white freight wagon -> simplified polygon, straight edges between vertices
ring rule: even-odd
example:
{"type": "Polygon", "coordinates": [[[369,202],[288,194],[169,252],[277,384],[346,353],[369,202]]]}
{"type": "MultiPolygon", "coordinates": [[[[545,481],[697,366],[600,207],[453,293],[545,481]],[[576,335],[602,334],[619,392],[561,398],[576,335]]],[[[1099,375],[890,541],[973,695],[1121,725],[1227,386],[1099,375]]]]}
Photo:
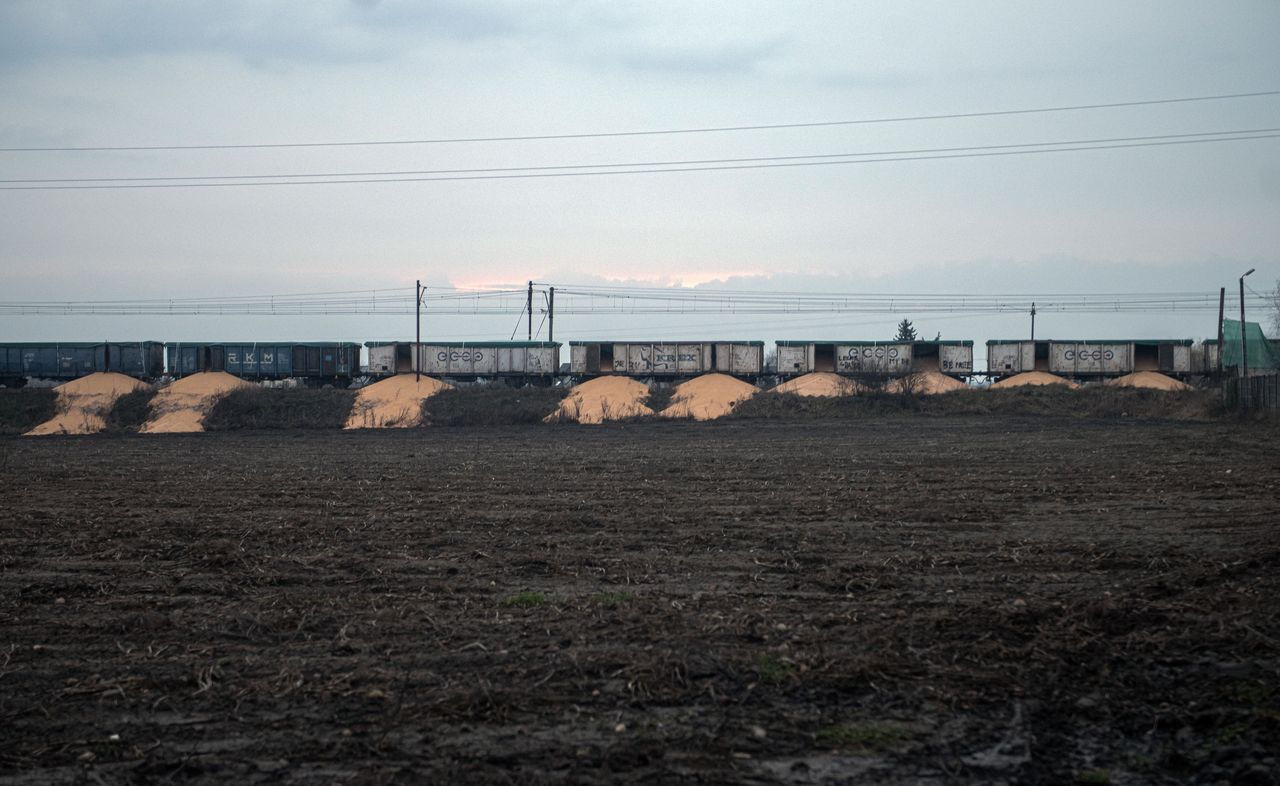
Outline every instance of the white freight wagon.
{"type": "Polygon", "coordinates": [[[490,377],[552,377],[558,373],[560,344],[555,342],[425,342],[417,346],[415,354],[413,342],[371,342],[367,344],[369,374],[380,375],[419,372],[433,376],[463,378],[490,377]]]}
{"type": "Polygon", "coordinates": [[[1219,373],[1218,363],[1220,346],[1215,339],[1205,341],[1201,344],[1192,348],[1192,370],[1194,374],[1209,375],[1215,375],[1219,373]]]}
{"type": "Polygon", "coordinates": [[[971,374],[973,370],[973,341],[925,341],[907,342],[885,341],[777,341],[777,372],[785,377],[815,372],[831,372],[846,375],[875,375],[900,376],[919,371],[934,370],[958,376],[971,374]]]}
{"type": "Polygon", "coordinates": [[[683,377],[715,372],[744,377],[758,376],[763,370],[763,341],[678,342],[570,342],[570,372],[578,376],[591,376],[609,374],[643,377],[683,377]]]}
{"type": "Polygon", "coordinates": [[[1068,342],[1050,341],[1049,372],[1069,376],[1117,376],[1139,371],[1153,371],[1174,376],[1182,376],[1192,373],[1190,350],[1193,342],[1189,339],[1138,339],[1134,340],[1101,340],[1068,342]]]}
{"type": "Polygon", "coordinates": [[[1133,344],[1117,342],[1063,342],[1053,341],[1049,347],[1049,373],[1066,376],[1118,376],[1133,372],[1133,344]]]}
{"type": "Polygon", "coordinates": [[[419,346],[419,369],[427,375],[464,378],[471,377],[552,377],[558,372],[560,343],[552,342],[453,342],[449,343],[427,342],[419,346]]]}
{"type": "Polygon", "coordinates": [[[1138,371],[1153,371],[1176,376],[1196,373],[1192,358],[1192,341],[1188,339],[1141,339],[1119,340],[1101,339],[1097,340],[1042,340],[1038,341],[992,340],[987,342],[987,372],[989,376],[1000,377],[1032,371],[1044,371],[1066,377],[1115,377],[1138,371]]]}
{"type": "Polygon", "coordinates": [[[987,344],[987,371],[989,376],[1008,376],[1037,370],[1048,371],[1048,342],[989,340],[987,344]],[[1037,363],[1038,349],[1042,349],[1039,366],[1037,363]]]}
{"type": "Polygon", "coordinates": [[[413,368],[412,351],[413,346],[411,342],[392,342],[380,341],[365,343],[368,358],[367,371],[370,375],[378,376],[412,372],[413,368]]]}

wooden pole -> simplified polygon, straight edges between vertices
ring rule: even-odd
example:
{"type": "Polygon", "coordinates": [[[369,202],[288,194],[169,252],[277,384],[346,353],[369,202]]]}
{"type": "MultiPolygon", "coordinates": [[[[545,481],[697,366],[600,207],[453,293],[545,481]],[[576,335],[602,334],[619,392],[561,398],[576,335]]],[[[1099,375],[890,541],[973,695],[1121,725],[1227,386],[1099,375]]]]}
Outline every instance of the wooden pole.
{"type": "Polygon", "coordinates": [[[528,284],[526,309],[528,317],[527,341],[532,341],[533,332],[532,329],[532,323],[533,315],[532,311],[533,299],[533,284],[530,280],[528,284]]]}
{"type": "Polygon", "coordinates": [[[1249,375],[1247,353],[1247,335],[1245,317],[1245,306],[1243,276],[1239,278],[1241,337],[1241,365],[1242,371],[1241,394],[1240,399],[1242,406],[1247,407],[1249,396],[1249,375]]]}
{"type": "Polygon", "coordinates": [[[1218,355],[1216,367],[1216,372],[1220,381],[1223,374],[1224,326],[1225,292],[1225,287],[1220,287],[1220,300],[1219,315],[1217,337],[1217,347],[1218,355]]]}
{"type": "Polygon", "coordinates": [[[421,362],[420,354],[421,332],[421,306],[422,302],[421,291],[422,289],[420,280],[415,280],[415,304],[416,326],[415,340],[411,362],[415,370],[415,383],[420,382],[420,368],[421,362]]]}
{"type": "MultiPolygon", "coordinates": [[[[555,288],[550,286],[548,300],[548,342],[554,342],[554,298],[555,288]]],[[[558,365],[558,357],[557,362],[558,365]]]]}

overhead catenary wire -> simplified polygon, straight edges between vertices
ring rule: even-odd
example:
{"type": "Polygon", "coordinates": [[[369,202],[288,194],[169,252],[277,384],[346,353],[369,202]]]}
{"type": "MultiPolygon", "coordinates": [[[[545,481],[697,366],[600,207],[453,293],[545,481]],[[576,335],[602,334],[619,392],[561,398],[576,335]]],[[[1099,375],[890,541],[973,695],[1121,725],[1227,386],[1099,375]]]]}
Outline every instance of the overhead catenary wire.
{"type": "Polygon", "coordinates": [[[414,170],[353,171],[341,172],[211,175],[116,176],[108,177],[20,178],[0,179],[0,184],[120,183],[149,182],[245,180],[264,180],[294,178],[341,178],[522,172],[683,166],[717,164],[736,164],[899,155],[908,155],[1081,145],[1196,138],[1208,138],[1280,132],[1280,127],[1260,128],[1119,137],[1000,144],[833,153],[707,159],[665,160],[601,163],[414,170]]]}
{"type": "Polygon", "coordinates": [[[1081,111],[1268,97],[1280,95],[1280,90],[1270,90],[1115,102],[1101,102],[1015,109],[926,114],[841,120],[695,127],[685,128],[548,134],[342,141],[213,144],[154,144],[78,146],[49,146],[1,147],[0,153],[71,152],[227,150],[418,145],[515,142],[736,132],[882,124],[1081,111]]]}
{"type": "MultiPolygon", "coordinates": [[[[1025,313],[1034,301],[1040,312],[1083,313],[1199,312],[1217,310],[1216,292],[1132,293],[1039,293],[1027,294],[775,292],[706,289],[583,287],[558,285],[558,315],[650,315],[654,314],[717,315],[897,314],[1025,313]]],[[[409,314],[417,308],[411,293],[401,290],[375,290],[383,294],[328,293],[234,297],[66,301],[0,301],[0,316],[144,315],[163,316],[200,315],[276,316],[409,314]]],[[[525,290],[493,289],[434,293],[432,313],[460,316],[525,315],[527,303],[525,290]]],[[[1268,297],[1255,293],[1246,298],[1255,305],[1266,305],[1268,297]]]]}
{"type": "Polygon", "coordinates": [[[711,165],[595,170],[578,170],[543,172],[510,172],[502,174],[483,174],[407,177],[217,182],[178,182],[58,184],[46,185],[1,185],[0,190],[10,191],[153,189],[252,187],[464,181],[558,178],[749,170],[921,161],[929,161],[1106,150],[1247,141],[1280,138],[1280,132],[1237,136],[1094,145],[1009,150],[931,155],[913,155],[831,160],[785,160],[768,163],[711,165]]]}

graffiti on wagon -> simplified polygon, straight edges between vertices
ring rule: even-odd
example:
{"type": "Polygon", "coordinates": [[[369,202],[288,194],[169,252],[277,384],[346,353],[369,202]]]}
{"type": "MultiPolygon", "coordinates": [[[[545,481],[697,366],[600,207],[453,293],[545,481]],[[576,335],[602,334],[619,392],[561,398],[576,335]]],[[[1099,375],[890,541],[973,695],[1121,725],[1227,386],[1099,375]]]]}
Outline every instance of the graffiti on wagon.
{"type": "Polygon", "coordinates": [[[910,349],[902,345],[871,345],[869,346],[859,346],[839,347],[836,354],[837,372],[887,372],[900,371],[909,368],[911,361],[910,349]]]}
{"type": "Polygon", "coordinates": [[[242,363],[246,365],[252,365],[258,363],[260,358],[260,362],[264,364],[270,364],[274,362],[274,353],[265,351],[258,353],[250,351],[243,353],[243,358],[241,361],[241,353],[235,352],[228,352],[226,355],[226,362],[233,365],[242,363]]]}
{"type": "Polygon", "coordinates": [[[625,371],[630,373],[694,371],[699,370],[700,356],[697,345],[658,345],[637,344],[629,345],[625,354],[615,358],[614,365],[616,371],[625,371]]]}

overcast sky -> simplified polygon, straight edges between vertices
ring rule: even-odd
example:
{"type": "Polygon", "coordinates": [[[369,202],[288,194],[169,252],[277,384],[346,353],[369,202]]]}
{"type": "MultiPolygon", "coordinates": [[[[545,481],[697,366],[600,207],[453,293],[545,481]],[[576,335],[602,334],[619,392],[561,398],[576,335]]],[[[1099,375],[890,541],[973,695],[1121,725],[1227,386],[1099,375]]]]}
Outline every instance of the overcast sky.
{"type": "MultiPolygon", "coordinates": [[[[8,148],[282,143],[564,134],[833,121],[1119,102],[1280,89],[1280,2],[870,3],[635,2],[297,2],[10,2],[0,6],[0,145],[8,148]]],[[[691,286],[901,292],[1215,291],[1255,266],[1254,288],[1272,289],[1280,271],[1280,138],[1236,142],[952,160],[594,177],[228,188],[0,192],[0,301],[297,292],[410,286],[418,276],[434,285],[485,286],[531,279],[566,283],[602,279],[691,286]]],[[[1280,95],[1257,98],[1070,112],[762,131],[491,143],[236,150],[0,153],[3,179],[170,176],[452,169],[826,154],[1140,136],[1280,127],[1280,95]]],[[[0,336],[9,340],[115,338],[384,338],[412,336],[412,322],[393,317],[272,318],[0,317],[0,336]]],[[[734,320],[663,316],[558,319],[556,337],[883,338],[900,316],[734,320]]],[[[1208,336],[1217,315],[1162,313],[1118,317],[1044,316],[1036,329],[1041,336],[1208,336]]],[[[916,318],[925,333],[979,340],[1025,334],[1026,318],[934,318],[916,318]]],[[[438,317],[427,336],[507,338],[513,318],[438,317]]]]}

